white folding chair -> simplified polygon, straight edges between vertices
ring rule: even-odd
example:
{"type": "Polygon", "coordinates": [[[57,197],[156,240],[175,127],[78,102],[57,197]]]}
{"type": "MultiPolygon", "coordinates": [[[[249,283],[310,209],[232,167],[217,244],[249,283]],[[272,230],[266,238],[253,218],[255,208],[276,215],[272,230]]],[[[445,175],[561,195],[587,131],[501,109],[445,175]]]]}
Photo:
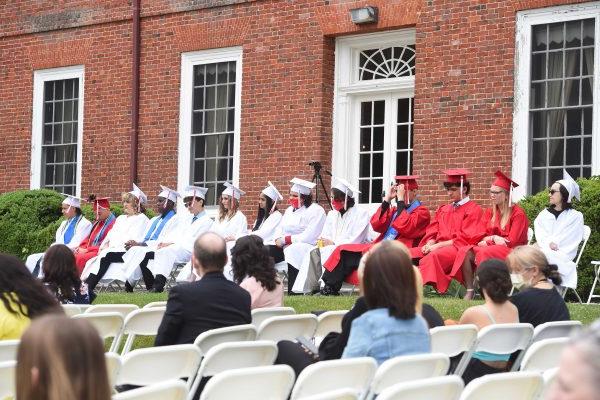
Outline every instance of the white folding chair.
{"type": "Polygon", "coordinates": [[[191,387],[195,375],[200,364],[201,357],[200,350],[192,344],[182,344],[180,345],[164,346],[139,349],[134,350],[122,356],[122,366],[120,372],[117,377],[116,385],[123,385],[125,384],[143,386],[150,385],[156,383],[183,378],[187,378],[187,388],[191,387]]]}
{"type": "Polygon", "coordinates": [[[565,337],[559,338],[546,339],[533,343],[526,351],[521,362],[520,369],[522,371],[533,371],[542,372],[553,368],[558,367],[562,351],[567,345],[569,341],[569,337],[565,337]]]}
{"type": "Polygon", "coordinates": [[[352,389],[344,388],[346,389],[339,389],[325,392],[315,395],[303,398],[303,400],[360,400],[359,394],[356,390],[352,389]]]}
{"type": "Polygon", "coordinates": [[[86,314],[94,313],[111,312],[117,312],[121,314],[124,319],[132,312],[139,309],[138,305],[132,304],[100,304],[96,305],[92,305],[83,312],[86,314]]]}
{"type": "Polygon", "coordinates": [[[167,301],[154,301],[156,302],[151,302],[143,306],[144,309],[148,308],[161,307],[166,307],[167,301]]]}
{"type": "Polygon", "coordinates": [[[414,400],[457,400],[465,386],[461,378],[455,375],[449,376],[443,376],[400,383],[389,387],[382,391],[377,398],[377,400],[403,400],[407,399],[414,400]]]}
{"type": "Polygon", "coordinates": [[[395,357],[387,360],[379,366],[371,383],[368,395],[364,398],[369,400],[374,398],[387,388],[399,383],[442,376],[447,374],[450,364],[449,358],[446,354],[440,353],[430,353],[426,354],[411,355],[395,357]]]}
{"type": "Polygon", "coordinates": [[[547,370],[542,373],[543,380],[544,382],[544,386],[541,394],[538,399],[546,399],[550,389],[554,383],[555,380],[558,373],[559,368],[555,367],[547,370]]]}
{"type": "MultiPolygon", "coordinates": [[[[587,244],[591,234],[591,229],[588,225],[584,225],[583,230],[583,243],[578,252],[577,256],[575,260],[576,270],[579,268],[579,263],[585,248],[587,244]]],[[[562,291],[562,297],[564,298],[568,291],[571,290],[574,292],[579,302],[579,303],[583,303],[575,287],[574,288],[564,287],[562,291]]]]}
{"type": "Polygon", "coordinates": [[[483,399],[488,400],[535,400],[540,393],[543,387],[543,382],[542,375],[535,372],[510,372],[504,373],[489,374],[473,380],[467,385],[460,396],[460,400],[479,400],[483,399]]]}
{"type": "Polygon", "coordinates": [[[367,390],[377,368],[377,363],[373,358],[367,357],[362,357],[358,358],[351,358],[336,360],[328,360],[312,364],[305,368],[298,377],[295,385],[292,391],[291,400],[297,400],[325,392],[340,389],[353,389],[362,396],[367,390]]]}
{"type": "Polygon", "coordinates": [[[258,329],[257,340],[271,340],[275,341],[286,340],[293,340],[301,336],[310,339],[313,337],[317,324],[317,317],[312,314],[300,314],[296,315],[290,315],[270,317],[262,323],[258,329]]]}
{"type": "Polygon", "coordinates": [[[4,399],[8,397],[13,398],[15,394],[15,383],[16,361],[8,361],[0,362],[0,399],[4,399]]]}
{"type": "Polygon", "coordinates": [[[317,321],[317,326],[316,330],[314,334],[315,339],[320,342],[328,333],[333,332],[341,332],[342,328],[341,324],[344,316],[348,310],[339,310],[337,311],[328,311],[323,313],[318,316],[317,321]]]}
{"type": "Polygon", "coordinates": [[[600,295],[598,295],[594,294],[596,287],[596,286],[600,280],[600,261],[591,261],[592,266],[594,269],[594,279],[590,293],[588,297],[587,304],[591,304],[592,299],[595,298],[600,298],[600,295]]]}
{"type": "Polygon", "coordinates": [[[188,391],[185,383],[179,380],[173,380],[159,383],[131,390],[117,394],[112,397],[112,400],[185,400],[188,394],[188,391]]]}
{"type": "Polygon", "coordinates": [[[252,320],[252,324],[258,329],[263,321],[271,317],[275,316],[292,315],[296,314],[295,310],[291,307],[268,307],[266,308],[259,308],[251,310],[252,320]]]}
{"type": "Polygon", "coordinates": [[[71,317],[82,313],[82,310],[80,306],[76,304],[62,304],[63,311],[64,311],[66,316],[71,317]]]}
{"type": "Polygon", "coordinates": [[[534,343],[541,340],[553,338],[569,337],[572,333],[582,328],[582,323],[579,321],[554,321],[552,322],[547,322],[539,325],[534,328],[534,334],[532,339],[532,343],[534,343]]]}
{"type": "Polygon", "coordinates": [[[0,362],[11,361],[16,360],[17,352],[20,341],[18,338],[13,340],[0,340],[0,362]]]}
{"type": "Polygon", "coordinates": [[[244,399],[277,400],[286,400],[294,383],[295,374],[292,368],[286,365],[267,366],[235,369],[218,373],[214,377],[209,380],[201,394],[200,400],[221,400],[244,399]]]}
{"type": "Polygon", "coordinates": [[[110,387],[113,388],[116,384],[118,375],[122,366],[122,362],[119,354],[111,352],[105,353],[105,358],[108,375],[110,387]]]}
{"type": "Polygon", "coordinates": [[[277,356],[277,347],[275,343],[271,341],[252,341],[250,342],[233,342],[218,344],[213,347],[208,351],[203,359],[192,387],[190,391],[190,399],[196,392],[201,382],[202,378],[214,376],[222,372],[233,369],[266,366],[272,365],[277,356]]]}
{"type": "Polygon", "coordinates": [[[530,227],[528,227],[527,235],[527,239],[528,239],[527,245],[531,245],[532,241],[533,243],[534,234],[534,230],[530,227]]]}
{"type": "Polygon", "coordinates": [[[121,355],[128,353],[131,350],[135,337],[139,335],[146,336],[154,336],[156,335],[165,311],[165,307],[152,307],[154,308],[143,309],[139,309],[132,312],[125,319],[121,333],[119,336],[117,346],[114,351],[117,350],[123,336],[127,336],[121,355]]]}
{"type": "Polygon", "coordinates": [[[91,323],[97,330],[102,339],[112,338],[112,343],[109,350],[110,352],[114,352],[118,347],[120,340],[120,336],[124,321],[122,314],[115,312],[104,312],[102,313],[94,313],[88,314],[84,313],[73,316],[74,319],[84,319],[91,323]]]}
{"type": "Polygon", "coordinates": [[[239,325],[228,327],[213,329],[202,333],[195,339],[194,343],[200,350],[202,355],[204,355],[213,347],[218,344],[232,342],[254,341],[256,338],[256,328],[251,324],[246,324],[244,325],[239,325]]]}
{"type": "Polygon", "coordinates": [[[476,342],[478,331],[476,326],[471,324],[465,324],[465,325],[443,326],[430,329],[431,347],[431,352],[445,354],[450,358],[463,354],[456,366],[453,373],[456,374],[465,367],[469,357],[469,353],[476,342]]]}

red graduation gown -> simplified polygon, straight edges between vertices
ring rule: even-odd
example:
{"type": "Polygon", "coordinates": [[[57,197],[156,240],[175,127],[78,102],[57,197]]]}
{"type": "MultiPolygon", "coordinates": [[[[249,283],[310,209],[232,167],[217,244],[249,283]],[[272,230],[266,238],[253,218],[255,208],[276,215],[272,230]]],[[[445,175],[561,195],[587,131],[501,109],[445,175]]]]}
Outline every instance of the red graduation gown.
{"type": "Polygon", "coordinates": [[[527,234],[529,223],[527,216],[522,208],[517,205],[514,205],[509,219],[505,227],[501,228],[499,218],[492,222],[492,208],[486,209],[481,220],[481,227],[482,235],[478,242],[485,237],[495,235],[500,236],[508,241],[507,245],[503,245],[489,244],[485,246],[471,245],[460,248],[453,267],[451,275],[454,276],[462,269],[462,265],[468,251],[472,250],[475,256],[475,266],[476,268],[484,261],[492,258],[505,259],[512,249],[518,246],[527,244],[528,239],[527,234]]]}
{"type": "Polygon", "coordinates": [[[425,230],[430,221],[430,214],[428,209],[424,205],[419,205],[409,213],[404,209],[396,219],[392,222],[392,217],[398,208],[389,206],[383,213],[381,205],[371,218],[370,222],[373,230],[380,233],[375,242],[362,244],[344,244],[337,247],[324,264],[325,269],[331,272],[335,269],[339,262],[341,257],[341,251],[366,253],[375,243],[382,241],[390,224],[398,233],[396,239],[404,244],[409,248],[415,245],[425,233],[425,230]]]}
{"type": "Polygon", "coordinates": [[[76,264],[79,274],[81,274],[87,261],[97,255],[100,245],[114,224],[116,219],[112,218],[106,229],[102,232],[103,228],[107,220],[95,222],[89,236],[81,242],[78,248],[84,249],[88,250],[84,253],[80,253],[76,252],[75,255],[76,264]],[[97,245],[93,245],[96,239],[101,233],[101,235],[97,241],[97,245]]]}
{"type": "Polygon", "coordinates": [[[426,233],[420,243],[418,248],[411,249],[411,255],[415,258],[421,257],[419,265],[424,284],[432,284],[438,292],[442,293],[446,292],[450,283],[453,278],[462,282],[462,271],[455,275],[451,275],[455,259],[461,247],[475,244],[482,236],[480,221],[482,215],[482,211],[479,205],[473,201],[469,201],[465,204],[455,207],[452,203],[439,207],[435,214],[433,221],[427,228],[426,233]],[[453,239],[453,245],[441,248],[423,256],[421,249],[431,239],[441,242],[453,239]]]}

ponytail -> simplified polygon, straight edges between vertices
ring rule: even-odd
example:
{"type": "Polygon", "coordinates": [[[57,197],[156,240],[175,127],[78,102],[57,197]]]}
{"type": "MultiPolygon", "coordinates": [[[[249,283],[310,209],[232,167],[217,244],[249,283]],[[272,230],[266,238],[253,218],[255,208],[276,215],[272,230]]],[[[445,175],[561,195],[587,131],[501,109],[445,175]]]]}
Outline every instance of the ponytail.
{"type": "Polygon", "coordinates": [[[540,272],[548,279],[552,281],[554,285],[559,286],[562,282],[562,278],[559,272],[558,271],[558,266],[554,264],[546,264],[545,266],[540,269],[540,272]]]}

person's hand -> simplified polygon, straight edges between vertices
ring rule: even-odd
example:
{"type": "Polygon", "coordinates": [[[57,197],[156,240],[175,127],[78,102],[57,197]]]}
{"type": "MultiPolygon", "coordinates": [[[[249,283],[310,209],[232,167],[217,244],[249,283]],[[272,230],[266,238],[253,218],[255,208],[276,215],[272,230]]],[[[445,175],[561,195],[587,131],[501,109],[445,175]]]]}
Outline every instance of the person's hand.
{"type": "Polygon", "coordinates": [[[406,192],[404,184],[399,184],[398,186],[397,184],[396,197],[396,198],[398,202],[406,200],[405,199],[405,192],[406,192]]]}
{"type": "Polygon", "coordinates": [[[283,248],[284,246],[284,241],[280,238],[279,238],[275,240],[275,245],[280,248],[283,248]]]}
{"type": "Polygon", "coordinates": [[[231,241],[235,241],[235,239],[236,241],[235,236],[234,236],[228,235],[230,236],[226,236],[224,239],[226,242],[231,241]]]}
{"type": "Polygon", "coordinates": [[[389,203],[392,199],[396,197],[397,191],[397,186],[398,185],[395,184],[391,185],[385,196],[384,200],[389,203]]]}
{"type": "Polygon", "coordinates": [[[500,236],[496,235],[495,234],[492,238],[494,243],[497,245],[505,245],[507,244],[507,240],[500,236]]]}
{"type": "Polygon", "coordinates": [[[482,247],[487,246],[487,242],[486,239],[488,238],[484,238],[483,240],[478,243],[478,246],[482,247]]]}
{"type": "Polygon", "coordinates": [[[76,253],[79,254],[83,254],[87,253],[87,249],[86,248],[82,248],[78,247],[76,250],[76,253]]]}
{"type": "Polygon", "coordinates": [[[435,250],[435,242],[434,240],[430,240],[423,246],[421,250],[424,255],[428,254],[429,253],[434,250],[435,250]]]}
{"type": "Polygon", "coordinates": [[[162,242],[157,245],[157,249],[159,249],[170,246],[173,243],[162,243],[162,242]]]}
{"type": "Polygon", "coordinates": [[[550,249],[554,251],[557,251],[558,249],[558,245],[556,243],[552,242],[549,245],[550,249]]]}
{"type": "Polygon", "coordinates": [[[138,246],[142,245],[134,240],[128,240],[124,245],[125,249],[128,250],[132,247],[137,246],[138,246]]]}
{"type": "Polygon", "coordinates": [[[319,239],[322,240],[323,246],[335,245],[333,244],[335,243],[331,240],[324,238],[319,239]]]}

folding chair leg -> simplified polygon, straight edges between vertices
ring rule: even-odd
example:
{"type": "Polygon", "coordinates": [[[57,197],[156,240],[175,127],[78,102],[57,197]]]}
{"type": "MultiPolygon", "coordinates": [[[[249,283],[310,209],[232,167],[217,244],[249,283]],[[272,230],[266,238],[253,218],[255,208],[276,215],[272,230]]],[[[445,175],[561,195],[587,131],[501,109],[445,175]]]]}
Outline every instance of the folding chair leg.
{"type": "Polygon", "coordinates": [[[574,289],[573,288],[574,294],[575,292],[576,297],[578,300],[579,304],[582,304],[583,303],[581,298],[577,291],[574,289]]]}
{"type": "Polygon", "coordinates": [[[591,304],[591,300],[597,295],[594,295],[595,290],[599,279],[600,266],[595,266],[595,275],[594,280],[590,293],[588,297],[587,304],[591,304]]]}

